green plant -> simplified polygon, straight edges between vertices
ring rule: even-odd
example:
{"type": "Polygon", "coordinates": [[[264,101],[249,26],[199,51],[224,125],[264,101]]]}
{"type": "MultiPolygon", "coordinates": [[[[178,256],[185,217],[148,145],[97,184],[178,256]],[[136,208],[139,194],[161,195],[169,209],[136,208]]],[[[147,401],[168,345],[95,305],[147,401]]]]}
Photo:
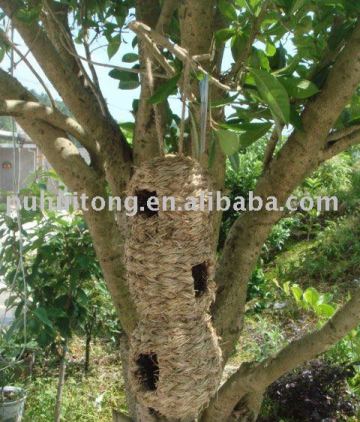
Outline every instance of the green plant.
{"type": "Polygon", "coordinates": [[[277,277],[283,282],[290,280],[297,280],[300,285],[307,286],[316,286],[320,283],[324,283],[328,287],[335,284],[339,289],[352,284],[354,280],[358,278],[358,269],[360,265],[360,233],[359,216],[356,214],[351,216],[347,216],[340,218],[336,221],[329,221],[323,231],[317,234],[316,239],[310,243],[304,242],[289,250],[287,255],[276,261],[277,273],[277,277]],[[297,248],[296,252],[292,253],[297,248]]]}
{"type": "MultiPolygon", "coordinates": [[[[109,324],[110,320],[116,321],[113,309],[103,281],[87,227],[82,217],[78,214],[58,214],[50,212],[21,228],[24,276],[27,283],[26,297],[24,291],[22,271],[18,271],[19,241],[19,226],[11,217],[4,217],[1,226],[1,233],[5,240],[2,245],[0,272],[4,277],[5,282],[12,293],[7,304],[15,308],[15,320],[2,336],[2,342],[8,342],[14,335],[21,339],[25,308],[27,312],[26,323],[27,341],[34,340],[40,348],[54,351],[60,360],[60,372],[56,412],[58,421],[60,413],[61,393],[65,377],[66,359],[68,344],[74,333],[83,331],[86,335],[85,370],[89,370],[90,343],[93,336],[101,330],[105,331],[107,323],[114,330],[114,324],[109,324]]],[[[21,346],[28,348],[28,344],[21,346]]]]}
{"type": "Polygon", "coordinates": [[[295,301],[298,306],[307,311],[312,311],[321,321],[325,321],[331,317],[335,313],[336,309],[336,305],[332,301],[333,298],[331,294],[327,293],[323,294],[319,293],[314,287],[310,287],[304,290],[296,283],[293,284],[289,281],[283,284],[282,289],[287,297],[292,297],[295,301]]]}

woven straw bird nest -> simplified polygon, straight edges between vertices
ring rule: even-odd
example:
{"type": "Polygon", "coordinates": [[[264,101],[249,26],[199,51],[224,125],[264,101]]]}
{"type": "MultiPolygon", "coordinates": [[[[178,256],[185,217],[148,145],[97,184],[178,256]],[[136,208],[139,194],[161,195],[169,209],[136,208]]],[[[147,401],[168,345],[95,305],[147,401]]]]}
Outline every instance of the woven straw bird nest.
{"type": "Polygon", "coordinates": [[[207,210],[209,182],[200,165],[190,158],[169,155],[157,158],[142,165],[135,173],[128,187],[128,195],[137,197],[139,206],[144,208],[135,217],[129,217],[125,254],[129,287],[140,317],[140,322],[130,341],[129,381],[140,403],[159,412],[166,417],[182,417],[195,416],[207,403],[216,390],[220,381],[222,368],[217,336],[212,328],[208,311],[214,297],[215,285],[213,280],[215,261],[211,240],[212,232],[209,212],[199,210],[200,196],[207,210]],[[155,195],[161,204],[165,198],[175,198],[176,211],[165,210],[151,211],[146,206],[149,198],[155,195]],[[198,199],[195,210],[184,212],[184,206],[189,197],[198,199]]]}

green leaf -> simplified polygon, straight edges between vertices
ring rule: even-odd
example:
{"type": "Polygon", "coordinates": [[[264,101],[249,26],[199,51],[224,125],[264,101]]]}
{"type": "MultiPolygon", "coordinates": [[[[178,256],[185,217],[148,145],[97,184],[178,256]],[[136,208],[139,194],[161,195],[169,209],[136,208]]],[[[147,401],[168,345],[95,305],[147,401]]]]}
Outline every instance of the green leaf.
{"type": "Polygon", "coordinates": [[[240,56],[243,52],[246,47],[248,41],[248,37],[245,34],[241,33],[237,33],[236,35],[232,37],[231,42],[231,49],[232,55],[234,60],[237,61],[240,56]]]}
{"type": "Polygon", "coordinates": [[[33,311],[33,313],[44,325],[48,327],[52,330],[54,329],[52,322],[49,319],[46,311],[43,307],[39,307],[33,311]]]}
{"type": "Polygon", "coordinates": [[[39,19],[39,8],[33,8],[29,9],[25,8],[21,8],[16,11],[16,18],[21,21],[27,24],[29,24],[33,23],[37,20],[39,19]]]}
{"type": "Polygon", "coordinates": [[[109,76],[115,79],[120,80],[119,87],[121,89],[133,89],[138,87],[139,85],[139,79],[137,74],[135,73],[125,71],[125,70],[114,69],[109,72],[109,76]]]}
{"type": "Polygon", "coordinates": [[[310,287],[306,289],[303,295],[303,297],[306,303],[308,303],[314,310],[319,300],[320,295],[316,289],[312,287],[310,287]]]}
{"type": "Polygon", "coordinates": [[[235,132],[239,134],[239,145],[241,148],[245,148],[249,146],[256,141],[261,138],[269,131],[272,126],[272,123],[246,123],[242,124],[225,124],[220,126],[235,132]]]}
{"type": "Polygon", "coordinates": [[[250,72],[254,77],[258,91],[262,99],[269,107],[274,117],[285,123],[288,123],[290,118],[290,103],[288,95],[286,90],[282,84],[278,80],[278,79],[271,74],[263,70],[259,69],[252,69],[250,72]]]}
{"type": "Polygon", "coordinates": [[[270,70],[269,62],[268,58],[265,53],[261,50],[257,49],[253,46],[251,53],[251,57],[250,59],[251,67],[257,68],[261,68],[268,71],[270,70]]]}
{"type": "Polygon", "coordinates": [[[328,318],[332,317],[336,311],[336,310],[332,305],[323,303],[323,304],[316,305],[315,310],[316,314],[320,316],[322,316],[328,318]]]}
{"type": "Polygon", "coordinates": [[[304,79],[287,77],[283,77],[279,79],[285,87],[290,97],[301,99],[305,99],[314,95],[319,92],[318,87],[311,81],[304,79]]]}
{"type": "Polygon", "coordinates": [[[284,283],[283,286],[284,293],[288,296],[290,296],[291,293],[290,288],[290,281],[288,281],[284,283]]]}
{"type": "Polygon", "coordinates": [[[1,63],[3,59],[4,59],[6,51],[4,47],[0,45],[0,61],[1,63]]]}
{"type": "Polygon", "coordinates": [[[221,99],[211,101],[211,107],[213,108],[222,107],[229,104],[232,104],[236,99],[239,95],[239,93],[237,93],[232,96],[228,96],[228,95],[224,98],[219,98],[221,99]]]}
{"type": "Polygon", "coordinates": [[[303,293],[302,289],[297,284],[293,284],[291,287],[291,291],[297,303],[301,302],[302,297],[303,293]]]}
{"type": "Polygon", "coordinates": [[[220,0],[218,5],[219,7],[219,9],[223,16],[232,21],[236,21],[237,19],[237,15],[236,10],[233,4],[228,0],[220,0]]]}
{"type": "Polygon", "coordinates": [[[301,116],[296,109],[296,107],[295,105],[291,105],[290,116],[290,124],[292,124],[298,130],[303,132],[304,130],[303,124],[302,123],[301,116]]]}
{"type": "Polygon", "coordinates": [[[213,167],[215,161],[216,155],[216,140],[213,132],[211,132],[211,138],[209,152],[208,165],[209,169],[213,167]]]}
{"type": "Polygon", "coordinates": [[[155,92],[152,97],[149,98],[148,102],[151,104],[158,104],[164,101],[168,98],[168,96],[174,93],[177,89],[177,84],[179,80],[180,76],[180,74],[179,74],[168,80],[158,88],[155,92]]]}
{"type": "Polygon", "coordinates": [[[267,42],[266,45],[266,47],[265,51],[267,56],[271,57],[275,55],[277,50],[276,49],[275,45],[271,44],[273,43],[267,42]]]}
{"type": "Polygon", "coordinates": [[[248,0],[235,0],[236,5],[240,7],[245,7],[251,15],[254,15],[254,12],[251,5],[250,4],[248,0]]]}
{"type": "Polygon", "coordinates": [[[291,6],[290,15],[294,14],[295,12],[301,8],[306,4],[306,0],[295,0],[291,6]]]}
{"type": "Polygon", "coordinates": [[[109,43],[107,49],[107,51],[109,59],[111,59],[118,51],[120,47],[121,43],[121,37],[119,33],[118,35],[114,36],[109,43]]]}
{"type": "Polygon", "coordinates": [[[235,172],[238,172],[240,167],[240,162],[239,153],[236,153],[230,156],[229,155],[229,159],[231,166],[235,172]]]}
{"type": "Polygon", "coordinates": [[[240,144],[239,137],[237,133],[229,130],[221,129],[217,129],[216,132],[222,151],[228,156],[233,156],[237,151],[238,153],[240,144]]]}
{"type": "Polygon", "coordinates": [[[122,61],[126,63],[132,63],[138,61],[138,54],[132,53],[127,53],[122,57],[122,61]]]}
{"type": "Polygon", "coordinates": [[[221,44],[225,42],[231,38],[236,33],[235,29],[231,28],[223,28],[225,29],[218,30],[215,34],[216,43],[221,44]]]}

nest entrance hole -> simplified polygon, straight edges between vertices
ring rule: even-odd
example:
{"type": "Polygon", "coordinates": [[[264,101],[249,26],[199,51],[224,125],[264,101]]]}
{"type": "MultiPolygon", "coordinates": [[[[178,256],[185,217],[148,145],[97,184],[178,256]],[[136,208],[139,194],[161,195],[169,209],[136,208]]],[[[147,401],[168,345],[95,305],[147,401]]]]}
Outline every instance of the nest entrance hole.
{"type": "Polygon", "coordinates": [[[154,353],[150,353],[146,354],[140,354],[136,362],[138,367],[137,373],[141,384],[146,391],[154,391],[157,389],[157,385],[159,378],[159,368],[157,355],[154,353]]]}
{"type": "Polygon", "coordinates": [[[194,287],[195,295],[196,298],[200,297],[205,293],[206,293],[208,285],[208,266],[206,262],[203,262],[203,263],[196,265],[192,267],[192,275],[194,283],[194,287]]]}
{"type": "Polygon", "coordinates": [[[135,196],[137,197],[138,205],[138,211],[139,215],[145,218],[150,218],[158,215],[158,210],[153,209],[158,207],[152,202],[150,208],[149,205],[149,199],[152,198],[157,197],[157,191],[139,190],[135,192],[135,196]]]}

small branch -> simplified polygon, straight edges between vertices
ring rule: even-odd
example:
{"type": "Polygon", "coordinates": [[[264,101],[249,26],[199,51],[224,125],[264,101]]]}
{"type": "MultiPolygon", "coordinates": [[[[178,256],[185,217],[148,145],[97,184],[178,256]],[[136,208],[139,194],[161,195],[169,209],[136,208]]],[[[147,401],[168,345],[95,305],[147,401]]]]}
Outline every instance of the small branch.
{"type": "Polygon", "coordinates": [[[159,18],[156,27],[156,31],[160,33],[160,34],[164,34],[168,25],[169,25],[173,15],[178,6],[179,6],[180,2],[179,0],[165,0],[163,4],[159,18]]]}
{"type": "Polygon", "coordinates": [[[45,83],[38,73],[31,64],[27,58],[25,54],[24,56],[22,53],[17,47],[8,37],[4,31],[0,29],[0,38],[2,39],[4,43],[8,45],[18,54],[21,59],[29,68],[39,82],[41,84],[45,91],[48,96],[53,108],[55,109],[56,108],[56,104],[54,99],[50,91],[47,87],[45,83]]]}
{"type": "MultiPolygon", "coordinates": [[[[160,155],[164,155],[164,134],[160,109],[158,104],[154,104],[153,107],[155,122],[155,126],[159,145],[159,149],[160,155]]],[[[152,69],[152,63],[147,54],[145,58],[146,63],[147,71],[148,84],[151,97],[154,93],[154,81],[152,69]]]]}
{"type": "Polygon", "coordinates": [[[163,55],[156,45],[147,34],[143,33],[141,35],[148,48],[147,49],[149,55],[150,53],[153,57],[160,65],[165,71],[169,77],[175,76],[176,72],[174,68],[173,68],[163,55]]]}
{"type": "Polygon", "coordinates": [[[87,33],[84,37],[83,43],[87,61],[90,71],[92,76],[93,82],[97,90],[99,91],[101,90],[98,77],[96,71],[96,70],[92,62],[91,53],[89,46],[88,39],[88,35],[87,33]]]}
{"type": "MultiPolygon", "coordinates": [[[[51,18],[55,24],[60,34],[57,34],[58,40],[68,52],[73,50],[76,53],[75,47],[72,40],[70,32],[67,25],[65,26],[57,17],[53,9],[52,10],[53,3],[49,4],[51,0],[44,0],[44,6],[48,12],[51,18]],[[61,32],[64,35],[61,38],[61,32]]],[[[108,114],[106,103],[104,99],[100,90],[96,87],[95,83],[90,78],[77,54],[74,57],[78,66],[80,68],[84,78],[92,91],[98,102],[104,116],[108,114]]],[[[52,21],[48,20],[48,24],[52,21]]],[[[55,29],[55,33],[57,33],[56,28],[55,29]]]]}
{"type": "Polygon", "coordinates": [[[65,383],[66,367],[66,361],[67,347],[66,343],[63,347],[63,350],[60,363],[59,372],[57,391],[56,401],[55,406],[55,410],[54,421],[56,422],[60,422],[61,418],[62,399],[63,395],[63,391],[65,383]]]}
{"type": "MultiPolygon", "coordinates": [[[[100,62],[88,59],[88,58],[67,50],[69,54],[73,55],[71,56],[76,56],[80,59],[88,63],[89,64],[97,66],[111,69],[115,69],[126,72],[137,74],[145,74],[146,76],[146,71],[145,69],[141,69],[127,68],[128,67],[114,65],[100,62]]],[[[154,73],[153,75],[158,78],[169,79],[166,75],[158,73],[154,73]]]]}
{"type": "Polygon", "coordinates": [[[359,124],[357,125],[350,126],[340,130],[333,132],[330,133],[327,139],[327,143],[329,143],[340,140],[345,137],[351,134],[356,131],[358,131],[360,130],[360,126],[359,124]]]}
{"type": "MultiPolygon", "coordinates": [[[[52,166],[69,188],[76,192],[82,192],[86,191],[91,192],[99,186],[102,182],[99,174],[95,169],[88,166],[81,156],[77,147],[69,140],[66,132],[50,123],[35,118],[31,118],[22,114],[17,114],[16,119],[20,125],[42,151],[52,166]]],[[[6,72],[0,69],[0,97],[24,98],[30,102],[37,104],[34,96],[28,91],[13,77],[6,72]]],[[[27,101],[17,101],[13,100],[0,102],[0,108],[8,105],[12,111],[26,108],[27,101]]],[[[40,105],[34,113],[42,113],[41,109],[47,109],[47,111],[51,111],[50,115],[55,119],[60,119],[56,112],[49,107],[44,107],[40,105]]]]}
{"type": "Polygon", "coordinates": [[[128,24],[128,26],[132,31],[141,36],[145,34],[149,36],[155,43],[169,50],[173,54],[180,60],[184,63],[190,62],[191,66],[194,70],[202,73],[209,76],[209,81],[215,86],[225,91],[230,91],[232,90],[230,86],[224,84],[220,81],[211,75],[198,63],[189,54],[187,50],[170,41],[170,40],[159,33],[153,30],[148,26],[140,22],[134,21],[128,24]]]}
{"type": "Polygon", "coordinates": [[[251,52],[252,46],[259,32],[260,28],[265,16],[269,5],[269,1],[265,1],[259,14],[257,17],[254,17],[253,24],[249,36],[248,40],[245,47],[242,51],[237,61],[233,66],[229,74],[227,75],[226,80],[229,84],[233,79],[236,79],[240,72],[242,72],[245,64],[251,52]]]}
{"type": "Polygon", "coordinates": [[[320,151],[320,160],[323,161],[327,160],[344,151],[354,145],[360,144],[360,125],[355,125],[344,129],[330,134],[327,139],[326,143],[325,148],[320,151]]]}
{"type": "MultiPolygon", "coordinates": [[[[343,47],[346,42],[346,38],[344,36],[335,48],[330,48],[329,45],[326,48],[322,58],[310,71],[309,76],[308,74],[307,79],[313,81],[318,72],[319,72],[328,66],[335,62],[337,56],[343,47]]],[[[339,31],[342,24],[343,24],[344,18],[339,16],[335,16],[332,26],[328,35],[328,40],[335,36],[339,31]]]]}
{"type": "MultiPolygon", "coordinates": [[[[274,153],[279,139],[279,131],[277,127],[275,127],[266,146],[264,157],[263,172],[265,172],[273,158],[274,153]]],[[[282,129],[284,127],[281,127],[281,131],[282,129]]]]}
{"type": "Polygon", "coordinates": [[[279,352],[275,357],[271,357],[260,363],[256,364],[243,364],[236,373],[231,376],[220,389],[217,395],[211,402],[203,417],[202,422],[214,422],[227,419],[230,415],[237,404],[245,394],[255,392],[262,392],[272,383],[283,375],[307,361],[314,358],[327,350],[353,329],[357,327],[360,322],[360,315],[358,311],[360,304],[360,287],[353,291],[351,299],[325,324],[319,329],[314,331],[291,343],[279,352]]]}

